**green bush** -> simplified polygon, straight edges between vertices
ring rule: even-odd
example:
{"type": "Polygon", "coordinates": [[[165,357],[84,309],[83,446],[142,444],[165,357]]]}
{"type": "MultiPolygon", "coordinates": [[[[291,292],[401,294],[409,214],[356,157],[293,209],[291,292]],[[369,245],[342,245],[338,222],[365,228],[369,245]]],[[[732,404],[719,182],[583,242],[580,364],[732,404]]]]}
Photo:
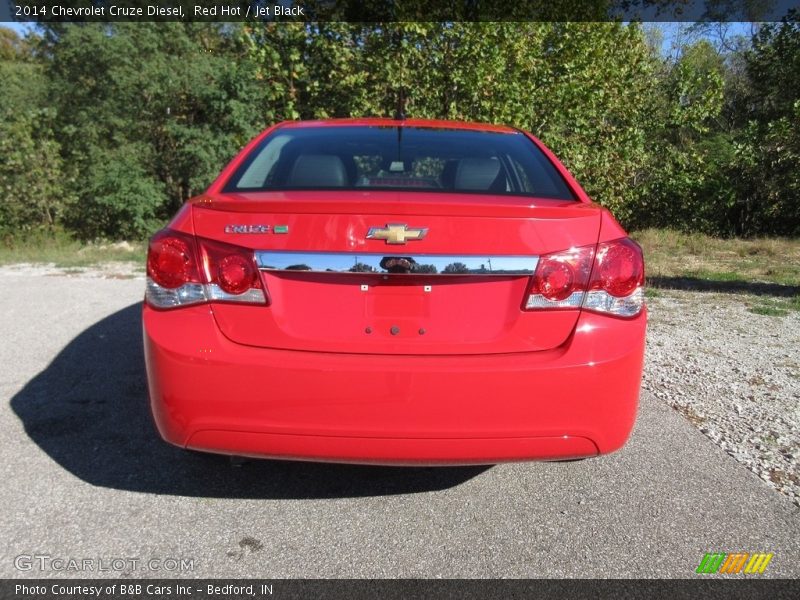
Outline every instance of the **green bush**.
{"type": "Polygon", "coordinates": [[[44,80],[39,66],[26,61],[0,61],[0,132],[0,231],[1,236],[17,235],[44,228],[52,228],[62,215],[64,205],[68,199],[60,149],[53,126],[54,110],[44,107],[43,96],[44,80]]]}
{"type": "Polygon", "coordinates": [[[147,154],[134,144],[113,150],[106,151],[93,162],[93,167],[81,181],[81,195],[68,207],[65,221],[68,227],[85,238],[141,239],[149,235],[163,223],[160,215],[166,199],[163,183],[151,176],[143,165],[140,157],[147,154]]]}

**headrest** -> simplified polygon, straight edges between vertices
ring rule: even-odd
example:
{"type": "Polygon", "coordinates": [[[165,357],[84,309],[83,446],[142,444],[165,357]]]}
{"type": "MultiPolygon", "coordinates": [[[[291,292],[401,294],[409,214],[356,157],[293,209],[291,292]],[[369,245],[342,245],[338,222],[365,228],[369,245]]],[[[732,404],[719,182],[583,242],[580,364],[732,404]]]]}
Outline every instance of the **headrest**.
{"type": "Polygon", "coordinates": [[[455,190],[464,190],[489,191],[497,179],[501,168],[500,161],[496,159],[466,158],[459,161],[455,176],[455,190]]]}
{"type": "Polygon", "coordinates": [[[342,159],[335,155],[299,155],[295,161],[287,182],[287,186],[292,187],[344,187],[347,183],[346,170],[342,159]]]}

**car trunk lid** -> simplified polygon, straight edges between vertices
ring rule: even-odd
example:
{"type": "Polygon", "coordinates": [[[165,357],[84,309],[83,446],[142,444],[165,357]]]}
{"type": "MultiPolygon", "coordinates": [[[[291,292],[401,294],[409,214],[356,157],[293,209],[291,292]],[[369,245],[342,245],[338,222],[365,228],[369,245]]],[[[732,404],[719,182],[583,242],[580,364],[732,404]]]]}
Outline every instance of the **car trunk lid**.
{"type": "Polygon", "coordinates": [[[577,321],[578,309],[529,312],[520,309],[539,255],[596,243],[600,224],[600,209],[594,205],[571,201],[536,200],[529,197],[395,192],[261,192],[200,199],[192,207],[196,235],[254,249],[262,278],[271,300],[269,307],[215,303],[212,310],[222,333],[234,342],[261,347],[309,351],[387,354],[475,354],[538,351],[558,347],[569,337],[577,321]]]}

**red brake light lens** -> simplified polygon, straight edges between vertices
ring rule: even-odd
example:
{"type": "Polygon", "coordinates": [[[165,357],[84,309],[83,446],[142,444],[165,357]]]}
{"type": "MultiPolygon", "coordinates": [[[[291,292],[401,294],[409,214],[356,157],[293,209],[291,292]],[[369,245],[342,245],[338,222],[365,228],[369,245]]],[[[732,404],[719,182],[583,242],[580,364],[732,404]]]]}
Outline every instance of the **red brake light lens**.
{"type": "Polygon", "coordinates": [[[237,254],[231,254],[220,260],[217,266],[218,283],[224,291],[233,294],[240,294],[253,287],[259,287],[256,282],[257,273],[251,259],[249,261],[244,257],[237,254]]]}
{"type": "Polygon", "coordinates": [[[644,283],[644,266],[642,253],[640,247],[627,237],[623,239],[599,244],[591,288],[604,290],[615,297],[625,297],[634,292],[636,288],[644,283]]]}
{"type": "Polygon", "coordinates": [[[198,281],[198,276],[194,248],[192,240],[174,232],[164,231],[153,237],[149,245],[147,261],[147,271],[149,276],[162,287],[170,289],[176,288],[190,281],[198,281]]]}
{"type": "Polygon", "coordinates": [[[546,299],[553,301],[558,301],[566,299],[571,293],[573,289],[575,276],[574,277],[573,269],[569,263],[550,260],[549,259],[537,275],[539,291],[546,299]]]}
{"type": "Polygon", "coordinates": [[[236,296],[243,294],[252,289],[262,290],[260,277],[255,263],[254,252],[249,249],[207,239],[200,239],[199,242],[201,254],[203,258],[204,273],[207,283],[218,286],[225,293],[236,296]]]}
{"type": "Polygon", "coordinates": [[[580,305],[581,297],[574,294],[583,292],[589,280],[595,248],[591,246],[584,246],[541,256],[530,284],[525,309],[544,308],[573,308],[580,305]]]}

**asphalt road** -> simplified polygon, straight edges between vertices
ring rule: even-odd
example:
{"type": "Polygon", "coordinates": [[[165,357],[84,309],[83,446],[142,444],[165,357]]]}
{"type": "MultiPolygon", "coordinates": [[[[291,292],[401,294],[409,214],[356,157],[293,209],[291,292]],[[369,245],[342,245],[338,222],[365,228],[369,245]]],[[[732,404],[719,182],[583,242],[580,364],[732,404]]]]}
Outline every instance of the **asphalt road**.
{"type": "Polygon", "coordinates": [[[143,281],[10,273],[0,269],[0,393],[3,399],[0,415],[0,530],[2,534],[0,577],[93,576],[92,572],[41,571],[34,560],[31,570],[17,570],[14,557],[30,555],[102,560],[108,569],[117,558],[129,565],[103,575],[170,576],[178,573],[145,568],[149,560],[190,559],[194,568],[183,575],[202,577],[691,577],[705,552],[761,551],[776,553],[764,576],[798,577],[800,570],[800,510],[709,441],[676,412],[646,394],[631,442],[615,455],[580,462],[518,464],[476,468],[381,468],[258,461],[233,468],[225,458],[189,454],[160,442],[151,424],[146,397],[139,317],[143,281]]]}

